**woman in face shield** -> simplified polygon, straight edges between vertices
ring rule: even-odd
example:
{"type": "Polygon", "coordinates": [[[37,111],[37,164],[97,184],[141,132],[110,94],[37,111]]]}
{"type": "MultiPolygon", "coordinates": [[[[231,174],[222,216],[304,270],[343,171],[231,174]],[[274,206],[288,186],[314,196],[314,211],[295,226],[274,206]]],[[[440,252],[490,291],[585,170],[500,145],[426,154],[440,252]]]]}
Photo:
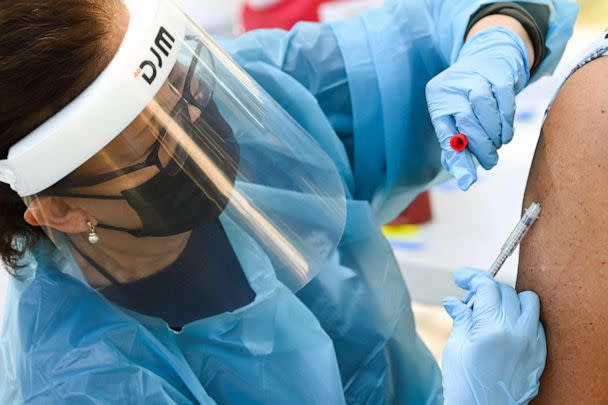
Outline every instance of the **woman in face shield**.
{"type": "MultiPolygon", "coordinates": [[[[424,100],[425,86],[460,47],[473,61],[492,37],[493,27],[463,47],[464,34],[497,13],[515,20],[515,30],[542,20],[550,27],[540,43],[552,52],[535,69],[550,69],[563,50],[575,13],[568,1],[541,1],[529,12],[518,6],[482,7],[484,2],[395,2],[355,20],[329,25],[303,25],[290,32],[258,32],[218,45],[189,21],[170,0],[7,2],[0,7],[0,139],[1,223],[0,252],[12,276],[0,347],[1,403],[141,402],[146,403],[443,403],[488,403],[526,402],[536,394],[546,350],[535,294],[520,294],[476,271],[459,272],[457,282],[476,296],[473,311],[456,299],[445,303],[456,325],[446,352],[443,394],[440,373],[430,354],[417,337],[404,281],[378,224],[403,208],[417,193],[441,177],[441,153],[424,100]],[[451,26],[450,35],[431,36],[432,22],[451,26]],[[390,56],[384,48],[399,43],[390,56]]],[[[430,114],[441,127],[437,107],[454,104],[441,90],[442,84],[463,90],[470,82],[451,83],[467,65],[454,61],[454,75],[438,76],[429,93],[430,114]]],[[[523,40],[506,28],[498,28],[499,43],[512,50],[515,69],[530,68],[523,40]]],[[[469,186],[475,170],[444,150],[443,164],[469,186]]],[[[511,93],[527,82],[529,71],[511,93]]],[[[478,158],[486,152],[472,148],[478,158]]]]}

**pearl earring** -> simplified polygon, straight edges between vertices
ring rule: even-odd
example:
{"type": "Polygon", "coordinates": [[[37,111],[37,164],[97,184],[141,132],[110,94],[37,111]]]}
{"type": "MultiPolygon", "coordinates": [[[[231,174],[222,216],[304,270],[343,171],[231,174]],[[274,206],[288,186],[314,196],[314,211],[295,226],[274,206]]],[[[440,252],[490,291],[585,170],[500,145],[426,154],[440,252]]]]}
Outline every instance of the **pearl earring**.
{"type": "Polygon", "coordinates": [[[95,227],[92,223],[91,221],[87,221],[87,224],[90,230],[88,235],[88,239],[90,244],[94,245],[98,243],[100,239],[98,234],[95,231],[95,227]]]}

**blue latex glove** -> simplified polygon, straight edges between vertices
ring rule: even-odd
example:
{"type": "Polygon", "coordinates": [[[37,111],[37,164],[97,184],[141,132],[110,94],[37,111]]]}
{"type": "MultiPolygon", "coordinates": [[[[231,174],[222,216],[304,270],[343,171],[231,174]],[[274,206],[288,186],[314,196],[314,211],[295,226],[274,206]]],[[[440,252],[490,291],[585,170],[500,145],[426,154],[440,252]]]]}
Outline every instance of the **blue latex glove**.
{"type": "Polygon", "coordinates": [[[449,68],[431,80],[427,86],[426,92],[430,115],[442,149],[442,166],[456,178],[459,188],[466,190],[477,180],[476,167],[472,156],[473,154],[484,169],[489,170],[497,164],[498,158],[497,150],[512,139],[515,110],[515,96],[526,86],[530,78],[529,58],[525,45],[519,36],[506,28],[494,27],[477,34],[467,41],[460,52],[457,61],[449,68]],[[450,147],[450,140],[456,133],[464,133],[468,138],[468,150],[457,152],[450,147]]]}
{"type": "Polygon", "coordinates": [[[443,353],[443,380],[445,404],[477,404],[481,405],[526,404],[537,395],[539,388],[539,381],[545,366],[546,354],[546,342],[543,327],[539,320],[540,304],[538,296],[532,292],[523,292],[518,295],[514,289],[491,278],[488,273],[469,269],[464,269],[456,271],[456,285],[471,292],[475,303],[472,310],[458,298],[449,297],[442,303],[453,320],[453,330],[443,353]]]}

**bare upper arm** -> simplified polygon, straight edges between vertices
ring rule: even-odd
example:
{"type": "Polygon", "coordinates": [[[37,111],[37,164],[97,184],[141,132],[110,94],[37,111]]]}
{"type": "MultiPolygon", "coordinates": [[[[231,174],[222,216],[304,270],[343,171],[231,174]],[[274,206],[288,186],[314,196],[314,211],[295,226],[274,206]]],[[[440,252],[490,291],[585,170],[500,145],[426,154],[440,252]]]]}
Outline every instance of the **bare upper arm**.
{"type": "Polygon", "coordinates": [[[546,330],[548,346],[547,368],[542,378],[539,398],[533,403],[546,404],[608,404],[608,58],[604,57],[587,64],[564,84],[548,116],[535,155],[525,197],[525,207],[533,201],[540,201],[544,209],[541,218],[522,245],[517,288],[536,291],[541,297],[543,322],[546,330]]]}

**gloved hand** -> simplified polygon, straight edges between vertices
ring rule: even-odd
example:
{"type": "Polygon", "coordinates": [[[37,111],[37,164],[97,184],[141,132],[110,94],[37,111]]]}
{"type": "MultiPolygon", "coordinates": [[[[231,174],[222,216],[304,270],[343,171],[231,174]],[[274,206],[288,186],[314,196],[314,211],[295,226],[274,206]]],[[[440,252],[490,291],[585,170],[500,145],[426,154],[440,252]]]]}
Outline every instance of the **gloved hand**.
{"type": "Polygon", "coordinates": [[[514,289],[491,278],[488,273],[469,269],[463,269],[456,272],[456,285],[471,292],[474,305],[472,310],[458,298],[448,297],[443,302],[445,308],[453,320],[453,329],[443,353],[443,371],[444,405],[479,404],[477,405],[526,404],[537,395],[539,388],[539,380],[544,369],[546,357],[546,343],[544,331],[539,319],[540,305],[538,296],[532,292],[523,292],[518,295],[514,289]]]}
{"type": "Polygon", "coordinates": [[[466,190],[477,180],[476,167],[471,153],[483,167],[488,170],[495,166],[498,160],[497,150],[512,139],[515,110],[515,96],[528,84],[530,77],[529,56],[523,41],[516,33],[501,27],[494,27],[476,34],[464,44],[455,63],[428,83],[426,93],[431,118],[442,149],[442,166],[456,178],[459,188],[466,190]],[[468,150],[457,152],[450,147],[450,140],[456,133],[464,133],[468,138],[468,150]]]}

